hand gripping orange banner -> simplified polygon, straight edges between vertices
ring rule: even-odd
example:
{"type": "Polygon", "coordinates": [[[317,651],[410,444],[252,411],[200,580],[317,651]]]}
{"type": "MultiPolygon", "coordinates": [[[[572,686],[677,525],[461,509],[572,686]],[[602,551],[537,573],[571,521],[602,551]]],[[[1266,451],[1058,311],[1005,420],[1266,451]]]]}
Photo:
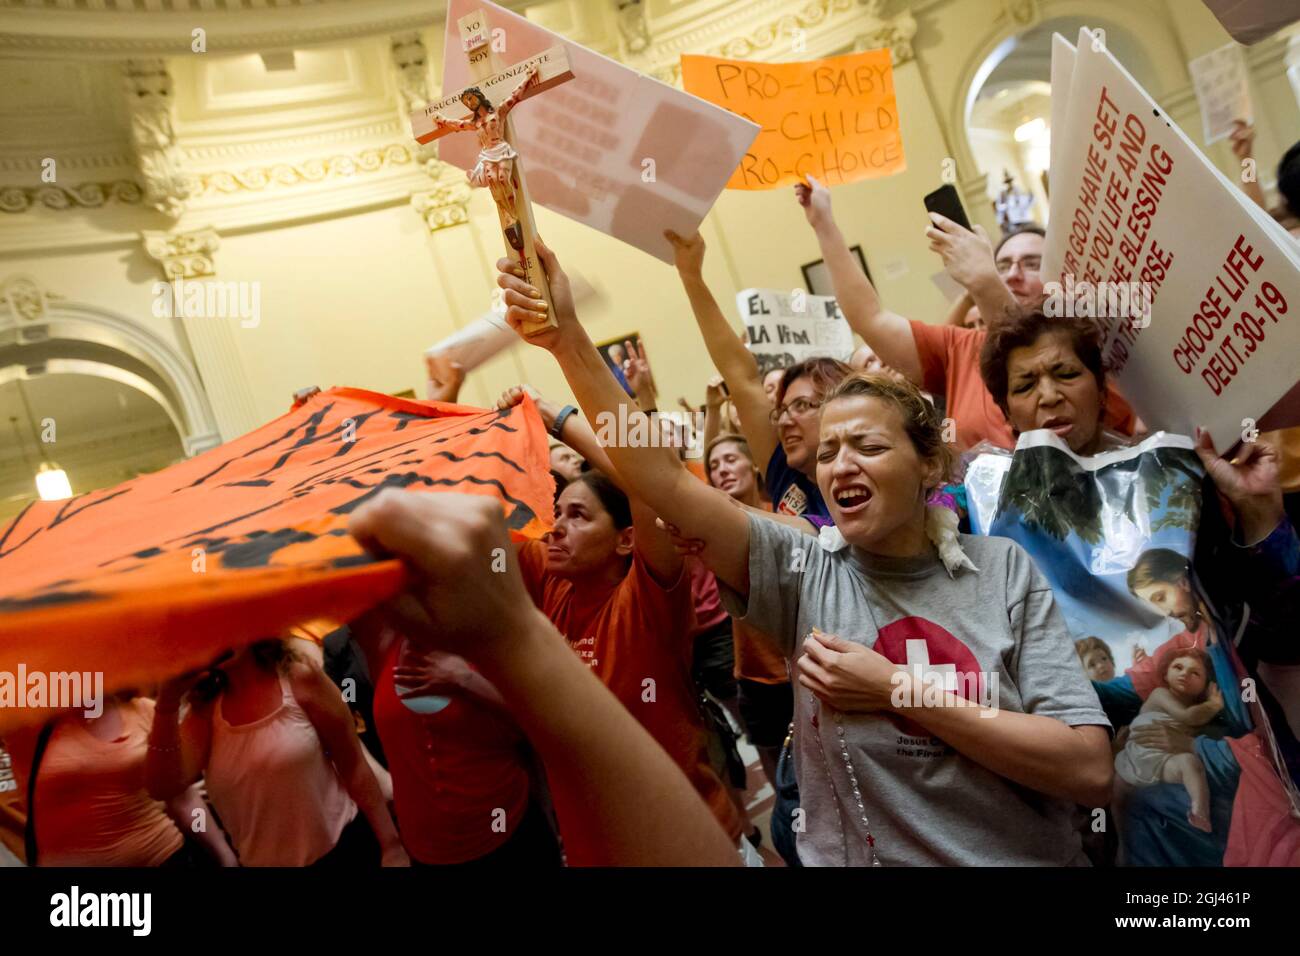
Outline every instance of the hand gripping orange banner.
{"type": "Polygon", "coordinates": [[[52,692],[57,674],[103,673],[103,692],[146,684],[207,663],[225,649],[285,632],[317,618],[344,623],[402,588],[404,572],[399,560],[374,560],[345,531],[351,512],[385,488],[490,495],[500,498],[512,533],[536,538],[549,526],[554,491],[545,431],[532,400],[500,412],[442,403],[411,401],[355,389],[338,388],[316,393],[262,428],[168,469],[64,501],[35,502],[0,529],[0,730],[41,719],[49,712],[35,695],[32,675],[42,675],[52,692]]]}

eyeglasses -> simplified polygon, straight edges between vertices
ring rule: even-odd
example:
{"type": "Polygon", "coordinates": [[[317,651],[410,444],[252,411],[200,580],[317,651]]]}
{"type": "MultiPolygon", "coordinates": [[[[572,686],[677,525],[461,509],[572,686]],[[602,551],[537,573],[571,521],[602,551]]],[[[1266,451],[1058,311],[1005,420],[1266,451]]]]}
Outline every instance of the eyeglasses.
{"type": "Polygon", "coordinates": [[[787,412],[794,418],[802,418],[821,407],[823,403],[822,401],[810,401],[804,398],[797,398],[787,404],[778,406],[769,413],[769,421],[774,425],[778,423],[783,414],[787,412]]]}
{"type": "Polygon", "coordinates": [[[1015,259],[1001,258],[996,261],[995,266],[998,274],[1004,276],[1011,272],[1012,268],[1018,264],[1024,273],[1038,273],[1041,268],[1042,258],[1039,254],[1015,259]]]}

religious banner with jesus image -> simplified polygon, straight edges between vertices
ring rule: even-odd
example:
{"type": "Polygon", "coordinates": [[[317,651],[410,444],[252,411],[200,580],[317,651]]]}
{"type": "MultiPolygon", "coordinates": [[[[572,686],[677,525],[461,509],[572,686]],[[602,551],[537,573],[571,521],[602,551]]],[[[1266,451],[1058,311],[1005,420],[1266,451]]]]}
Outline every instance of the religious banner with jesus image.
{"type": "MultiPolygon", "coordinates": [[[[1133,446],[1081,459],[1049,430],[1021,434],[1014,452],[992,451],[973,458],[965,478],[972,527],[978,533],[1011,538],[1026,549],[1047,579],[1074,640],[1080,666],[1087,673],[1115,729],[1116,799],[1108,816],[1119,830],[1120,862],[1130,865],[1224,865],[1257,859],[1270,850],[1258,826],[1260,802],[1300,808],[1300,799],[1278,747],[1276,735],[1234,646],[1240,635],[1202,589],[1191,568],[1204,507],[1218,507],[1202,500],[1204,470],[1189,439],[1160,432],[1133,446]],[[1256,773],[1261,762],[1270,772],[1256,773]]],[[[1300,819],[1287,824],[1285,812],[1276,822],[1300,850],[1300,819]]]]}
{"type": "Polygon", "coordinates": [[[684,54],[680,60],[684,89],[760,125],[759,134],[734,171],[726,188],[764,191],[806,181],[810,175],[829,187],[897,174],[906,169],[890,50],[876,49],[809,62],[767,63],[684,54]]]}
{"type": "MultiPolygon", "coordinates": [[[[385,488],[486,495],[500,500],[510,529],[519,536],[538,537],[548,526],[554,498],[545,430],[531,399],[499,412],[435,402],[410,401],[356,389],[337,388],[312,395],[258,430],[161,471],[67,500],[34,502],[0,528],[0,697],[14,674],[101,673],[103,692],[143,686],[209,662],[222,651],[322,619],[343,623],[401,590],[405,576],[401,561],[373,558],[346,532],[350,514],[385,488]]],[[[45,718],[49,704],[11,686],[25,697],[0,707],[0,729],[45,718]]]]}

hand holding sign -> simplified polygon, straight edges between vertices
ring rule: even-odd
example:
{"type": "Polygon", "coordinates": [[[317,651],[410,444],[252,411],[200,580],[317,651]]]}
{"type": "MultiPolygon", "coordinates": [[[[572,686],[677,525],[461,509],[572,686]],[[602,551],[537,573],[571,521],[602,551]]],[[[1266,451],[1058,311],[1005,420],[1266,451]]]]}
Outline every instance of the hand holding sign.
{"type": "Polygon", "coordinates": [[[831,194],[829,190],[814,177],[809,175],[806,183],[797,183],[794,187],[796,199],[803,208],[809,225],[815,230],[833,222],[831,194]]]}
{"type": "Polygon", "coordinates": [[[1253,158],[1253,147],[1255,136],[1254,126],[1243,120],[1239,119],[1234,121],[1230,135],[1231,148],[1235,157],[1242,161],[1253,158]]]}
{"type": "Polygon", "coordinates": [[[702,275],[702,268],[706,246],[702,236],[697,232],[685,239],[671,230],[667,230],[664,234],[673,247],[676,267],[681,275],[685,276],[698,277],[702,275]]]}

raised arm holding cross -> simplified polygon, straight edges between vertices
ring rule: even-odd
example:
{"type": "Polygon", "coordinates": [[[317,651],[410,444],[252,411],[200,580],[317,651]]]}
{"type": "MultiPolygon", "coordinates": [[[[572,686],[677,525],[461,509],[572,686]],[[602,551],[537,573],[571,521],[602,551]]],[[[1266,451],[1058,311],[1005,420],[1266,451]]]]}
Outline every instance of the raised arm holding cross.
{"type": "Polygon", "coordinates": [[[547,322],[534,323],[523,331],[530,333],[554,326],[550,289],[535,251],[536,229],[518,152],[513,145],[513,133],[508,114],[520,101],[573,78],[564,46],[560,44],[516,65],[503,69],[496,54],[484,11],[478,11],[457,21],[475,84],[411,114],[412,128],[418,143],[427,143],[450,133],[476,131],[480,148],[476,166],[467,174],[471,185],[489,188],[498,209],[500,225],[509,252],[522,266],[528,281],[547,303],[547,322]]]}

